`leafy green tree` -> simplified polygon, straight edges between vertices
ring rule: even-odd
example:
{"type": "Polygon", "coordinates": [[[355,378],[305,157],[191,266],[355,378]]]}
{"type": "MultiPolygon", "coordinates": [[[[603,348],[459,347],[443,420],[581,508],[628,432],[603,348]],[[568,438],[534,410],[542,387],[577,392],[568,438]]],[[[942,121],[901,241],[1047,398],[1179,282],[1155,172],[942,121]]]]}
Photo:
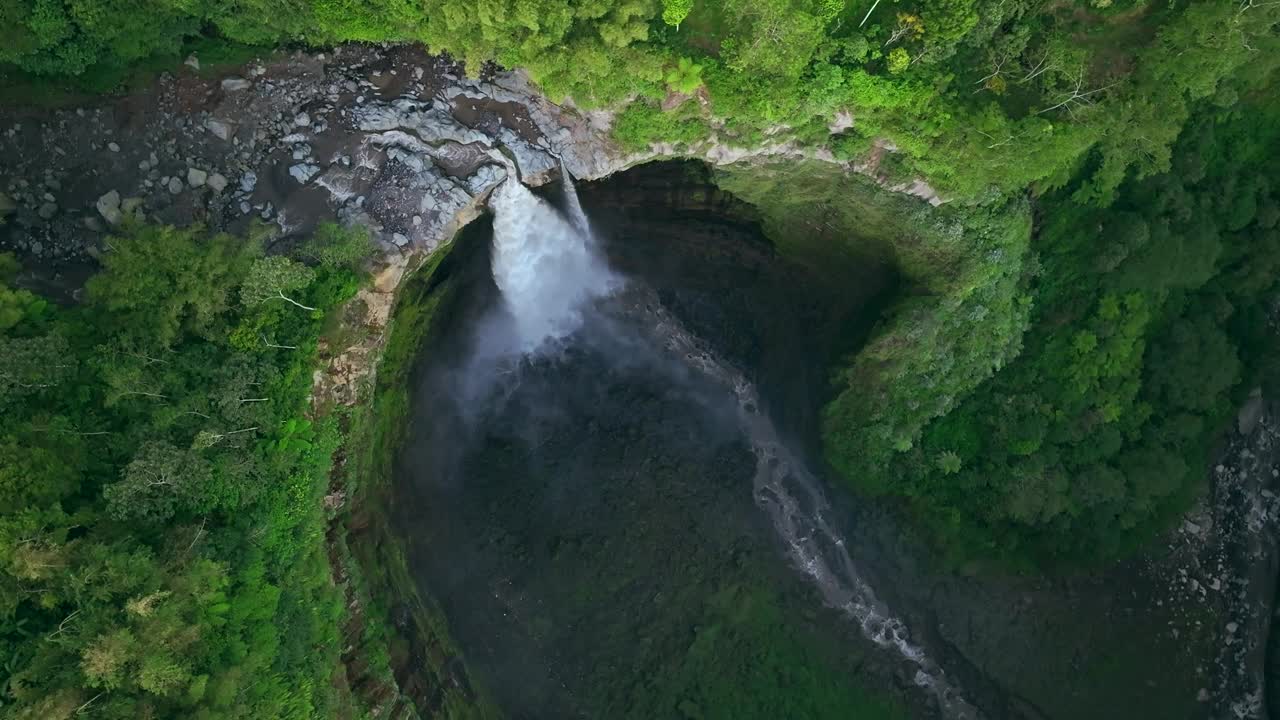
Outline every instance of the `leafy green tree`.
{"type": "Polygon", "coordinates": [[[666,24],[679,28],[679,26],[689,14],[693,7],[693,0],[662,0],[663,9],[662,18],[666,24]]]}
{"type": "Polygon", "coordinates": [[[180,449],[164,441],[148,441],[141,446],[130,463],[125,468],[119,481],[106,487],[104,493],[110,514],[120,520],[143,520],[149,522],[164,522],[173,517],[175,513],[197,510],[205,504],[203,494],[211,474],[208,462],[196,451],[180,449]]]}
{"type": "Polygon", "coordinates": [[[305,288],[315,279],[315,272],[304,265],[283,256],[269,256],[255,261],[249,269],[240,290],[241,301],[248,306],[259,305],[271,300],[281,300],[294,305],[303,310],[314,311],[316,308],[305,305],[287,296],[286,292],[292,293],[305,288]]]}
{"type": "Polygon", "coordinates": [[[887,69],[892,74],[900,74],[909,68],[911,59],[909,54],[904,48],[896,47],[891,50],[887,57],[887,69]]]}
{"type": "Polygon", "coordinates": [[[208,338],[219,328],[221,315],[228,308],[228,296],[254,258],[261,253],[259,246],[227,235],[201,236],[199,228],[181,230],[166,226],[143,225],[132,228],[109,240],[110,250],[103,258],[104,272],[92,278],[88,284],[89,299],[105,308],[118,320],[122,334],[134,339],[142,346],[166,347],[174,342],[184,328],[208,338]]]}
{"type": "Polygon", "coordinates": [[[358,225],[347,227],[331,222],[324,222],[319,225],[313,235],[303,246],[303,254],[316,260],[321,266],[332,268],[358,269],[363,262],[372,257],[376,250],[367,228],[358,225]]]}

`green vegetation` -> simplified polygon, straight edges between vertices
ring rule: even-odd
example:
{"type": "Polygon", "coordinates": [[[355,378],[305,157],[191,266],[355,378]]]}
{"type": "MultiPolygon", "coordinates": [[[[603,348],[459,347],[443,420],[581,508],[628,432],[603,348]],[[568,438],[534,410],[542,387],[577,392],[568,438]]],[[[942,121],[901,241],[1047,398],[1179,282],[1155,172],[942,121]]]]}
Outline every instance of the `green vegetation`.
{"type": "MultiPolygon", "coordinates": [[[[140,225],[116,235],[82,306],[57,309],[23,291],[4,287],[0,432],[0,655],[7,660],[0,674],[6,718],[71,718],[91,710],[96,717],[332,717],[346,700],[333,691],[343,600],[331,581],[323,540],[326,520],[323,501],[339,433],[335,418],[308,414],[311,380],[324,315],[354,293],[360,280],[347,263],[326,261],[312,267],[261,253],[261,239],[140,225]],[[267,289],[291,293],[289,301],[269,297],[267,289]]],[[[329,232],[312,246],[328,259],[326,239],[344,238],[342,257],[350,259],[359,236],[329,232]]]]}
{"type": "MultiPolygon", "coordinates": [[[[1207,454],[1245,392],[1280,381],[1274,319],[1280,255],[1280,108],[1280,3],[1128,0],[869,0],[611,0],[602,3],[514,0],[157,2],[134,8],[111,0],[0,0],[0,94],[43,103],[66,91],[106,91],[194,51],[209,65],[286,43],[417,41],[458,58],[474,73],[487,61],[525,69],[552,98],[618,110],[612,133],[623,148],[689,152],[709,137],[738,146],[793,141],[853,161],[888,183],[921,177],[953,202],[933,209],[827,162],[720,171],[720,187],[757,206],[781,250],[826,275],[857,261],[890,263],[901,289],[862,348],[837,362],[821,429],[828,463],[858,492],[896,497],[954,562],[986,561],[1025,569],[1114,558],[1140,546],[1202,493],[1207,454]],[[854,123],[833,133],[831,120],[843,112],[854,123]]],[[[313,372],[327,331],[355,332],[336,313],[358,288],[369,238],[325,225],[290,256],[264,254],[262,237],[234,238],[193,229],[135,226],[115,237],[82,305],[62,309],[11,285],[13,259],[0,259],[0,708],[7,718],[330,717],[353,711],[335,682],[349,598],[367,609],[361,633],[374,674],[390,675],[396,652],[383,597],[407,597],[448,716],[489,717],[493,707],[447,682],[454,651],[437,609],[414,595],[403,566],[381,521],[368,545],[331,545],[352,577],[347,598],[332,583],[323,495],[336,472],[360,509],[376,517],[408,414],[407,380],[413,358],[454,299],[437,255],[401,297],[371,405],[339,414],[308,407],[313,372]]],[[[729,585],[708,603],[700,636],[653,683],[678,690],[686,716],[735,716],[797,692],[815,713],[896,713],[828,676],[807,674],[812,647],[791,642],[768,593],[729,585]],[[741,663],[719,677],[739,681],[764,666],[749,697],[716,679],[726,657],[741,663]]],[[[666,695],[647,714],[670,712],[666,695]]]]}
{"type": "Polygon", "coordinates": [[[947,415],[929,424],[917,444],[888,463],[857,466],[884,487],[910,497],[951,550],[961,556],[1032,560],[1094,561],[1136,548],[1204,489],[1204,472],[1213,440],[1250,388],[1276,380],[1277,337],[1269,326],[1268,307],[1275,297],[1280,259],[1280,177],[1270,159],[1280,147],[1280,105],[1249,105],[1230,115],[1205,114],[1188,129],[1178,147],[1176,172],[1125,185],[1116,204],[1104,211],[1081,205],[1062,194],[1044,202],[1045,223],[1035,243],[1038,276],[1031,289],[1035,312],[1021,355],[947,415]]]}
{"type": "MultiPolygon", "coordinates": [[[[367,653],[364,674],[392,683],[393,659],[414,676],[407,685],[425,683],[438,717],[460,719],[502,717],[482,688],[466,689],[453,682],[460,658],[442,613],[430,597],[422,597],[409,573],[402,540],[397,537],[387,512],[392,494],[392,465],[405,438],[410,416],[410,375],[423,351],[434,343],[458,298],[451,255],[458,250],[453,246],[435,252],[400,288],[377,367],[376,381],[359,391],[363,400],[343,417],[344,443],[338,454],[344,458],[339,471],[343,490],[348,496],[347,508],[340,518],[342,531],[331,536],[331,542],[342,552],[349,596],[362,611],[358,620],[361,646],[367,653]],[[398,605],[397,616],[410,618],[392,626],[392,604],[398,605]],[[409,661],[411,656],[425,658],[420,667],[409,661]]],[[[323,247],[332,248],[342,244],[326,243],[323,247]]]]}
{"type": "Polygon", "coordinates": [[[1250,388],[1276,382],[1277,345],[1268,310],[1275,297],[1280,257],[1280,180],[1270,159],[1280,146],[1277,103],[1263,97],[1224,109],[1211,106],[1197,116],[1176,148],[1176,171],[1124,184],[1117,202],[1103,210],[1081,201],[1078,191],[1089,179],[1040,199],[1041,226],[1032,241],[1030,215],[1024,201],[930,211],[910,199],[889,197],[836,170],[792,165],[720,173],[722,187],[759,206],[783,252],[836,267],[822,257],[837,252],[889,256],[906,285],[868,343],[836,372],[834,396],[824,411],[824,436],[829,462],[860,491],[901,496],[954,561],[990,560],[1022,566],[1100,561],[1132,551],[1164,527],[1204,489],[1204,469],[1215,438],[1250,388]]]}
{"type": "Polygon", "coordinates": [[[672,90],[687,94],[704,87],[708,101],[672,111],[693,116],[694,124],[655,121],[624,127],[623,142],[682,141],[707,135],[714,124],[725,141],[752,144],[768,129],[771,138],[837,143],[846,135],[891,142],[902,156],[902,172],[919,174],[950,195],[977,199],[1027,188],[1057,189],[1083,167],[1088,180],[1075,186],[1076,200],[1106,204],[1130,172],[1143,177],[1169,170],[1171,146],[1199,100],[1228,105],[1263,83],[1280,61],[1279,6],[1261,2],[1059,2],[1048,0],[905,0],[891,4],[812,0],[618,0],[586,4],[547,0],[405,3],[393,0],[364,3],[298,0],[285,11],[259,0],[236,3],[155,3],[142,13],[116,7],[112,0],[5,0],[0,5],[0,67],[40,76],[101,76],[151,57],[174,57],[185,40],[204,34],[219,43],[257,47],[293,41],[321,45],[345,41],[415,40],[464,60],[473,72],[486,60],[524,69],[555,99],[571,96],[580,105],[599,106],[637,99],[656,104],[672,90]],[[827,124],[838,110],[849,110],[857,122],[840,136],[828,138],[827,124]]]}

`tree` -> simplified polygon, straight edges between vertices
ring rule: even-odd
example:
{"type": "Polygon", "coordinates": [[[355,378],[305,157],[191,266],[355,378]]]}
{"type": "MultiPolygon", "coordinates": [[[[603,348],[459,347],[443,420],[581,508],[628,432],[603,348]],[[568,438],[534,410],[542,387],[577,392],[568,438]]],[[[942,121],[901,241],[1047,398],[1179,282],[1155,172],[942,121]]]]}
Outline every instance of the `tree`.
{"type": "Polygon", "coordinates": [[[108,240],[109,251],[103,257],[104,272],[92,278],[87,285],[90,301],[111,312],[121,335],[134,338],[141,347],[169,347],[185,326],[197,335],[210,336],[227,308],[229,290],[237,284],[252,260],[261,253],[259,245],[223,234],[205,238],[198,227],[178,229],[172,226],[135,226],[108,240]]]}
{"type": "Polygon", "coordinates": [[[51,388],[64,381],[73,370],[74,360],[67,342],[60,334],[52,333],[42,336],[19,338],[0,337],[0,357],[5,359],[0,365],[0,407],[13,400],[51,388]]]}
{"type": "Polygon", "coordinates": [[[693,6],[693,0],[662,0],[663,8],[662,18],[665,23],[677,28],[689,14],[693,6]]]}
{"type": "Polygon", "coordinates": [[[207,502],[202,493],[210,477],[210,465],[197,451],[180,449],[165,441],[157,440],[144,443],[124,470],[121,479],[105,488],[104,495],[111,515],[121,521],[140,520],[153,523],[167,521],[180,511],[191,511],[203,507],[207,502]]]}
{"type": "Polygon", "coordinates": [[[283,256],[269,256],[258,260],[253,263],[244,279],[240,292],[242,302],[248,306],[260,305],[270,300],[282,300],[308,311],[314,311],[316,308],[305,305],[289,297],[284,293],[304,289],[312,282],[315,276],[314,271],[304,265],[283,256]]]}
{"type": "Polygon", "coordinates": [[[303,247],[303,253],[319,262],[322,267],[355,270],[376,251],[367,227],[356,225],[347,227],[331,222],[325,222],[320,224],[311,238],[303,247]]]}
{"type": "Polygon", "coordinates": [[[909,54],[904,48],[898,47],[894,47],[889,53],[887,57],[887,69],[892,74],[900,74],[906,70],[910,65],[911,59],[909,54]]]}

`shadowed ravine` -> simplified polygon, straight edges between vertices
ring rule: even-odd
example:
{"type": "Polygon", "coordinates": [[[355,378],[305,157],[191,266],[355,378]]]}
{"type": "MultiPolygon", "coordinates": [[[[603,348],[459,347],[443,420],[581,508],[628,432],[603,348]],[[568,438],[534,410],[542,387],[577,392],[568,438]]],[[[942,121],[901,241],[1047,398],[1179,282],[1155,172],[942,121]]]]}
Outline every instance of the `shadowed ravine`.
{"type": "MultiPolygon", "coordinates": [[[[605,262],[571,183],[565,181],[561,210],[510,180],[493,196],[492,301],[479,313],[454,353],[434,358],[422,375],[418,412],[431,415],[424,441],[408,452],[405,464],[424,512],[414,541],[427,549],[420,566],[432,592],[441,598],[468,654],[516,717],[617,716],[644,710],[634,691],[597,687],[662,673],[661,668],[599,669],[601,659],[622,660],[626,653],[608,652],[615,622],[601,630],[585,613],[626,614],[642,646],[672,617],[636,615],[635,605],[647,595],[659,606],[666,594],[692,593],[679,601],[695,608],[722,593],[774,592],[739,587],[782,558],[817,591],[802,598],[789,589],[780,610],[809,618],[821,603],[862,634],[869,662],[917,689],[908,701],[949,718],[981,717],[933,658],[873,590],[832,519],[821,484],[780,434],[751,380],[685,326],[646,283],[615,274],[605,262]],[[683,586],[684,571],[662,572],[662,553],[682,556],[696,582],[708,574],[706,598],[683,586]],[[620,539],[601,540],[603,518],[636,525],[620,539]],[[686,514],[693,527],[660,530],[670,517],[652,521],[654,515],[686,514]],[[606,561],[589,548],[597,544],[611,552],[633,553],[606,561]],[[669,496],[677,486],[691,495],[673,506],[669,496]],[[573,584],[604,586],[563,595],[573,584]],[[636,568],[652,551],[658,565],[636,568]],[[674,485],[651,479],[670,471],[674,485]]],[[[664,662],[660,653],[637,652],[640,662],[664,662]]],[[[776,584],[792,583],[773,569],[776,584]]]]}

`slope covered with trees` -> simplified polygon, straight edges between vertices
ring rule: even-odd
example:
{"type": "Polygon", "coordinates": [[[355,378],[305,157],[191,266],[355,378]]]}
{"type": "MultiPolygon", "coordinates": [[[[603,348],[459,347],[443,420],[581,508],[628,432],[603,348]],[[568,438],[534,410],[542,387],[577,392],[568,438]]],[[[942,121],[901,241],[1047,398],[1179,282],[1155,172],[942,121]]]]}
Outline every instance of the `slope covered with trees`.
{"type": "Polygon", "coordinates": [[[16,718],[66,718],[90,711],[97,718],[333,717],[339,628],[344,610],[324,553],[324,494],[338,437],[334,419],[309,418],[307,411],[318,336],[327,311],[351,295],[359,283],[354,268],[370,247],[364,234],[327,229],[304,248],[312,266],[283,256],[263,257],[261,239],[211,235],[200,230],[141,225],[111,239],[103,270],[89,284],[85,304],[61,309],[7,284],[16,268],[6,255],[0,302],[0,567],[0,657],[4,657],[0,714],[16,718]]]}

